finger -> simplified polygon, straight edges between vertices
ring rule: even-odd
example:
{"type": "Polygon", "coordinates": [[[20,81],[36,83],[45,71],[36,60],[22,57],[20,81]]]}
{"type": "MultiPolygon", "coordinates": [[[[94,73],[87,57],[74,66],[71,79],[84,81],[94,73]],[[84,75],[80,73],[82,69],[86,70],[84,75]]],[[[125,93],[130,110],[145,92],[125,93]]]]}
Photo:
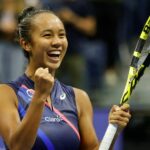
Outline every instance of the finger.
{"type": "Polygon", "coordinates": [[[120,107],[116,105],[112,105],[114,106],[112,107],[110,112],[114,112],[120,110],[120,107]]]}
{"type": "Polygon", "coordinates": [[[46,73],[49,73],[49,69],[47,68],[44,69],[46,73]]]}
{"type": "Polygon", "coordinates": [[[115,124],[116,124],[120,127],[118,128],[123,128],[127,126],[128,122],[124,121],[116,120],[111,120],[110,123],[115,124]]]}
{"type": "Polygon", "coordinates": [[[125,117],[120,116],[116,115],[118,116],[114,116],[110,117],[110,122],[111,120],[115,120],[118,121],[116,120],[122,121],[129,122],[130,116],[131,115],[129,115],[125,117]]]}
{"type": "Polygon", "coordinates": [[[116,120],[117,122],[117,120],[121,121],[125,121],[129,122],[129,121],[131,117],[132,116],[128,113],[122,114],[123,113],[119,114],[114,114],[110,116],[109,120],[111,121],[112,120],[116,120]]]}
{"type": "Polygon", "coordinates": [[[122,110],[126,110],[126,111],[130,109],[130,105],[126,103],[124,104],[120,107],[122,110]]]}
{"type": "Polygon", "coordinates": [[[120,111],[116,111],[118,112],[113,112],[115,113],[111,114],[110,113],[109,120],[124,120],[124,118],[128,118],[128,121],[131,117],[131,116],[129,112],[120,111]]]}
{"type": "Polygon", "coordinates": [[[110,116],[110,118],[113,117],[118,117],[116,116],[125,117],[131,118],[131,114],[128,112],[120,110],[120,111],[113,112],[110,116]]]}
{"type": "Polygon", "coordinates": [[[35,73],[34,78],[36,80],[42,79],[46,81],[53,82],[54,82],[54,78],[49,72],[48,68],[43,68],[41,67],[37,69],[35,73]]]}
{"type": "Polygon", "coordinates": [[[36,68],[35,75],[41,74],[40,73],[42,72],[43,68],[41,67],[37,69],[36,68]]]}

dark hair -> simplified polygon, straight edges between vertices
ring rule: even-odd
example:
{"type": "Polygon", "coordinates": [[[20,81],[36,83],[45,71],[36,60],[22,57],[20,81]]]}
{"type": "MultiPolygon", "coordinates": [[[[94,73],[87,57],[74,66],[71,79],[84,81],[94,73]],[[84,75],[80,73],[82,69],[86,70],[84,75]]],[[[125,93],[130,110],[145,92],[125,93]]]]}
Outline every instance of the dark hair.
{"type": "MultiPolygon", "coordinates": [[[[43,13],[48,13],[55,14],[51,11],[46,9],[38,9],[34,7],[30,6],[32,7],[25,8],[18,16],[18,26],[16,34],[16,39],[18,42],[20,38],[23,38],[25,41],[30,42],[31,42],[31,37],[30,33],[32,22],[33,17],[38,14],[43,13]]],[[[24,50],[23,53],[24,51],[25,58],[26,56],[28,60],[29,58],[29,54],[28,52],[24,50]]]]}

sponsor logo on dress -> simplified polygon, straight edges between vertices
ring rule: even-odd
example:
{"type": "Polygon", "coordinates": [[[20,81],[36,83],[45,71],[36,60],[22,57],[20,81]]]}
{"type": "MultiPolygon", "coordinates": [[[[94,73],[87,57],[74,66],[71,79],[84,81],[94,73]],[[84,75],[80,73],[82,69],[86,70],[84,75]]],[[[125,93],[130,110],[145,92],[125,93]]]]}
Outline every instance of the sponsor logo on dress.
{"type": "Polygon", "coordinates": [[[44,117],[45,121],[48,122],[61,122],[62,120],[62,118],[57,115],[56,117],[52,117],[48,116],[44,117]]]}
{"type": "Polygon", "coordinates": [[[64,100],[66,98],[66,94],[64,93],[63,92],[60,96],[60,100],[64,100]]]}
{"type": "Polygon", "coordinates": [[[34,93],[34,90],[32,89],[27,89],[26,92],[28,96],[28,99],[30,102],[34,93]]]}

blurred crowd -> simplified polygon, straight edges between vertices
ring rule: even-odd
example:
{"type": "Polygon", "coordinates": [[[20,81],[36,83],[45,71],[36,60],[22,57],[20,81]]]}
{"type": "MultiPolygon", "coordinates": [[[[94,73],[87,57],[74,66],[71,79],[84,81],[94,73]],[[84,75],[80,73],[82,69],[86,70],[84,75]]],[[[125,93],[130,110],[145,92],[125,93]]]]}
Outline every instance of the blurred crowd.
{"type": "Polygon", "coordinates": [[[57,73],[58,78],[62,81],[68,84],[85,89],[89,93],[93,100],[98,98],[97,93],[99,93],[102,87],[103,89],[105,83],[108,86],[112,86],[117,83],[118,73],[118,66],[119,66],[126,61],[126,55],[132,51],[132,45],[138,36],[143,24],[149,15],[150,5],[150,0],[0,0],[0,82],[6,82],[15,79],[23,73],[27,62],[18,43],[15,42],[15,33],[17,21],[16,15],[26,6],[33,6],[50,9],[58,15],[64,23],[67,32],[67,36],[69,43],[68,52],[61,67],[57,73]]]}

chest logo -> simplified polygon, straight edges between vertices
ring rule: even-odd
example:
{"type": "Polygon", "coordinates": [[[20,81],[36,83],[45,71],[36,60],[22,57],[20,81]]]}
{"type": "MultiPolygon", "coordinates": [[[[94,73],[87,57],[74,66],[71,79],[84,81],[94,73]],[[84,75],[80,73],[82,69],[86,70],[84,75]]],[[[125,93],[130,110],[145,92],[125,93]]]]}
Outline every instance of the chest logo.
{"type": "Polygon", "coordinates": [[[46,122],[61,122],[62,121],[62,117],[61,119],[58,115],[54,117],[48,117],[48,116],[44,118],[46,122]]]}
{"type": "Polygon", "coordinates": [[[63,92],[60,96],[60,100],[64,100],[66,98],[66,94],[64,93],[63,92]]]}
{"type": "Polygon", "coordinates": [[[32,97],[34,93],[35,92],[31,89],[27,89],[26,92],[29,97],[32,98],[32,97]]]}

